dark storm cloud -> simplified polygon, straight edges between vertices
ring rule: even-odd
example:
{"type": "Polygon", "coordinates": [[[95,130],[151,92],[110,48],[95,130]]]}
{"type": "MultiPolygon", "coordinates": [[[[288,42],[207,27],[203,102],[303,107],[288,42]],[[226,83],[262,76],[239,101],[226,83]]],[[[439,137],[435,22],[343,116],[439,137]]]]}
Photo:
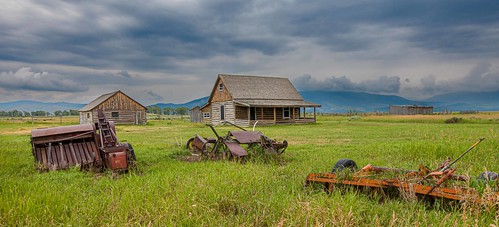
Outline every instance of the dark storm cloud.
{"type": "Polygon", "coordinates": [[[353,82],[345,76],[338,77],[332,76],[327,78],[323,80],[319,80],[315,78],[310,75],[304,75],[297,78],[292,83],[300,90],[312,90],[335,91],[352,91],[361,92],[384,93],[398,93],[400,89],[400,78],[397,76],[390,76],[392,77],[384,76],[378,77],[377,79],[371,80],[366,80],[359,82],[353,82]]]}
{"type": "Polygon", "coordinates": [[[35,72],[28,68],[22,68],[14,72],[4,72],[0,73],[0,87],[9,90],[23,90],[46,91],[69,92],[79,92],[88,90],[88,86],[82,85],[77,82],[64,77],[65,76],[43,72],[35,72]]]}
{"type": "Polygon", "coordinates": [[[416,89],[420,91],[424,94],[431,94],[429,95],[460,91],[479,92],[490,92],[499,91],[499,72],[492,71],[491,64],[487,63],[480,63],[471,69],[470,72],[463,77],[459,77],[452,80],[437,81],[436,77],[432,75],[425,77],[420,80],[420,86],[412,89],[416,89]]]}
{"type": "Polygon", "coordinates": [[[499,27],[499,2],[494,0],[466,1],[455,1],[451,0],[441,1],[403,1],[392,0],[388,1],[320,1],[313,4],[307,1],[289,5],[275,15],[279,22],[269,24],[280,32],[296,36],[312,38],[336,51],[347,51],[368,50],[389,41],[398,42],[406,42],[410,45],[428,50],[436,50],[444,53],[463,54],[473,54],[483,56],[499,56],[499,46],[495,45],[499,40],[499,31],[495,28],[499,27]],[[389,33],[394,29],[404,29],[408,32],[402,36],[391,37],[389,33]],[[372,27],[374,30],[361,31],[366,27],[372,27]]]}

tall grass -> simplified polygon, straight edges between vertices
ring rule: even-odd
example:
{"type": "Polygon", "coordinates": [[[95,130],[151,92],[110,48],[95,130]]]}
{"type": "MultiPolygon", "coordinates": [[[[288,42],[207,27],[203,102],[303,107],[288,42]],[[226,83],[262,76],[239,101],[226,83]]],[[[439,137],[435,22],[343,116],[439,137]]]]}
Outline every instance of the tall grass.
{"type": "MultiPolygon", "coordinates": [[[[449,208],[428,205],[419,201],[400,198],[383,198],[348,189],[334,191],[330,193],[303,187],[305,177],[312,172],[329,172],[339,158],[352,158],[360,167],[369,164],[410,169],[417,169],[421,163],[434,168],[448,157],[456,158],[482,136],[486,140],[454,166],[460,174],[475,176],[486,170],[499,172],[498,134],[499,126],[495,121],[478,122],[468,121],[457,124],[444,124],[445,118],[424,122],[415,117],[411,120],[395,120],[388,115],[384,118],[367,117],[351,120],[347,117],[319,117],[317,124],[301,125],[288,125],[257,128],[270,138],[289,141],[290,145],[281,157],[262,158],[257,156],[247,162],[237,162],[224,160],[186,162],[182,157],[190,154],[185,148],[185,142],[196,133],[204,136],[213,137],[211,130],[202,124],[195,124],[177,119],[169,120],[150,120],[147,125],[131,126],[117,125],[118,138],[133,144],[137,158],[137,167],[128,173],[116,176],[109,172],[100,173],[82,172],[78,168],[44,173],[37,173],[29,142],[30,128],[55,126],[60,123],[56,120],[37,124],[0,121],[0,226],[90,225],[94,226],[107,225],[113,226],[144,225],[163,226],[167,225],[208,226],[306,226],[310,225],[345,226],[367,225],[384,226],[450,226],[459,225],[498,226],[498,208],[484,208],[461,205],[449,208]]],[[[230,127],[216,127],[220,135],[235,129],[230,127]]]]}

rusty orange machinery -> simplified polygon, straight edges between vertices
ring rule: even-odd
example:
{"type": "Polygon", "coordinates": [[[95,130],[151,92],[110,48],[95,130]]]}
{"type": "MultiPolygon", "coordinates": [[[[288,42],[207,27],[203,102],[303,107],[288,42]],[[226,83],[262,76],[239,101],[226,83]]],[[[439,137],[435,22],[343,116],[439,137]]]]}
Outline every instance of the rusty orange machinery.
{"type": "Polygon", "coordinates": [[[33,129],[31,135],[32,153],[37,163],[40,170],[54,170],[65,169],[71,166],[93,167],[99,169],[108,168],[114,171],[119,171],[128,170],[129,164],[135,160],[135,156],[134,151],[131,145],[127,143],[120,143],[116,137],[114,123],[106,120],[102,111],[99,111],[99,123],[55,127],[51,128],[33,129]]]}
{"type": "MultiPolygon", "coordinates": [[[[471,180],[467,177],[454,174],[455,169],[446,169],[442,171],[431,171],[422,165],[418,171],[373,166],[369,164],[357,172],[347,173],[339,171],[335,173],[313,173],[308,175],[306,179],[306,185],[313,183],[317,183],[324,184],[327,191],[332,191],[336,185],[348,185],[375,188],[391,188],[404,191],[406,193],[414,193],[415,195],[428,196],[435,198],[443,198],[460,201],[469,201],[479,203],[491,203],[497,205],[499,204],[499,192],[492,192],[486,195],[480,194],[476,189],[465,186],[458,186],[456,181],[467,181],[471,180]],[[386,174],[390,177],[384,178],[383,174],[389,172],[393,174],[386,174]]],[[[497,174],[489,171],[491,179],[483,179],[486,180],[497,180],[497,174]]],[[[354,167],[352,166],[343,166],[346,167],[354,167]]]]}

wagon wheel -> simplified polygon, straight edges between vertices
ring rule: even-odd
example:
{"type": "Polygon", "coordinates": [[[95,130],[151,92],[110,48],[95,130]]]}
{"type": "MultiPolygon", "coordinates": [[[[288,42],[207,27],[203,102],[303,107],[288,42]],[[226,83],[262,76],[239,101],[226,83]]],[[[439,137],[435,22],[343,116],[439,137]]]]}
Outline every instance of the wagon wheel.
{"type": "Polygon", "coordinates": [[[199,155],[201,154],[201,150],[198,149],[198,148],[193,145],[193,142],[195,138],[193,137],[188,140],[186,144],[186,148],[188,148],[194,156],[195,155],[199,155]]]}
{"type": "Polygon", "coordinates": [[[200,152],[205,156],[209,158],[214,158],[212,157],[216,156],[217,150],[217,143],[213,144],[211,143],[206,143],[203,145],[203,149],[200,152]]]}

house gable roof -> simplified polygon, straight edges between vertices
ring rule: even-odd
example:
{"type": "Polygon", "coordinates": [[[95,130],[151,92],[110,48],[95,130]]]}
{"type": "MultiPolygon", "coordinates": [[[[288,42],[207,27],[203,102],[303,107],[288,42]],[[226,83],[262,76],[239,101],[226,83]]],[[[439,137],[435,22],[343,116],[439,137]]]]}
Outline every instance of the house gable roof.
{"type": "MultiPolygon", "coordinates": [[[[228,92],[234,100],[243,99],[247,100],[251,99],[266,100],[303,100],[302,96],[298,92],[289,80],[288,78],[270,77],[259,76],[237,75],[219,74],[217,81],[221,80],[228,92]]],[[[215,86],[212,92],[211,97],[217,88],[215,83],[215,86]]]]}
{"type": "Polygon", "coordinates": [[[127,95],[121,91],[119,90],[117,91],[105,94],[102,95],[97,98],[89,103],[85,106],[79,110],[80,112],[89,111],[93,110],[95,108],[99,105],[115,95],[119,93],[121,93],[141,106],[145,109],[147,110],[147,108],[127,95]]]}

